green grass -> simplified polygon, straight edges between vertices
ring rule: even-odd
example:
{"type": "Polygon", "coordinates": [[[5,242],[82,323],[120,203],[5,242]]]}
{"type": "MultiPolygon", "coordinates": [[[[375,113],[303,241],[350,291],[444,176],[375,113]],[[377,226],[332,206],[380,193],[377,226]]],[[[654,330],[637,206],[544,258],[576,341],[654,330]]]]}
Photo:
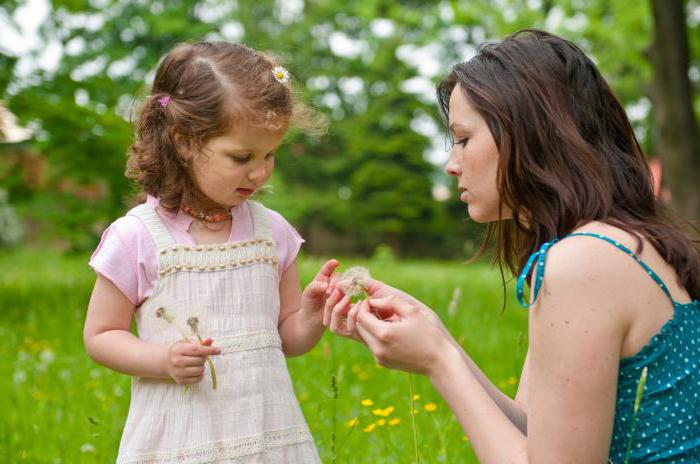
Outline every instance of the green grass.
{"type": "MultiPolygon", "coordinates": [[[[129,378],[93,363],[85,354],[82,342],[82,325],[95,274],[86,266],[88,255],[64,256],[54,252],[19,250],[0,255],[0,305],[2,312],[0,355],[0,462],[67,463],[114,462],[129,403],[129,378]]],[[[362,345],[326,334],[317,347],[305,356],[288,360],[295,388],[324,463],[415,463],[407,374],[378,367],[362,345]],[[373,409],[395,407],[383,426],[375,423],[383,417],[371,414],[373,409]],[[360,405],[363,399],[372,399],[373,407],[360,405]],[[354,428],[347,426],[353,417],[360,420],[354,428]],[[401,419],[397,425],[389,426],[390,419],[401,419]],[[369,424],[375,424],[373,431],[363,431],[369,424]]],[[[487,374],[506,393],[513,396],[526,350],[526,312],[513,305],[514,295],[510,284],[507,309],[501,314],[502,293],[499,273],[487,265],[440,262],[341,260],[342,268],[355,264],[367,265],[374,276],[411,293],[439,312],[445,324],[487,374]],[[446,314],[453,289],[459,285],[463,292],[455,316],[446,314]]],[[[416,420],[421,463],[477,462],[456,420],[424,377],[414,377],[414,391],[418,395],[416,420]],[[430,413],[424,407],[433,402],[438,408],[430,413]]],[[[309,281],[323,260],[304,256],[299,263],[303,283],[309,281]]]]}

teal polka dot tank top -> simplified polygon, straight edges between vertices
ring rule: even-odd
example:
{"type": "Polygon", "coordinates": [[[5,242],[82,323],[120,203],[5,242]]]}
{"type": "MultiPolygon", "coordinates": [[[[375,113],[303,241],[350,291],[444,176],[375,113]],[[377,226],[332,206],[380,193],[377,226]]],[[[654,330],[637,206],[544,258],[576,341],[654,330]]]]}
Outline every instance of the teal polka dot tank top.
{"type": "MultiPolygon", "coordinates": [[[[650,341],[636,355],[621,359],[619,368],[615,417],[609,459],[613,464],[636,463],[700,463],[700,301],[683,304],[674,301],[667,287],[654,271],[628,248],[608,237],[593,233],[573,233],[566,236],[591,236],[610,243],[636,260],[667,295],[674,305],[674,315],[650,341]],[[634,407],[641,375],[646,366],[647,376],[638,411],[635,418],[634,407]]],[[[531,255],[517,280],[517,297],[520,304],[526,308],[530,306],[524,299],[524,285],[529,275],[534,273],[532,293],[534,302],[541,287],[547,250],[559,240],[553,240],[542,245],[539,250],[531,255]]]]}

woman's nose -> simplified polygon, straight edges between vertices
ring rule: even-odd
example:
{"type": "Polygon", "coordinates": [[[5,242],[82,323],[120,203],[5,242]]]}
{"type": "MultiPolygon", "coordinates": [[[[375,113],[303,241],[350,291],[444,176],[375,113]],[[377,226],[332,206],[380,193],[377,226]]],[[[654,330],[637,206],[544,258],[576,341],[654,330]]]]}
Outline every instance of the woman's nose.
{"type": "Polygon", "coordinates": [[[461,175],[461,167],[458,162],[456,154],[454,148],[450,152],[450,156],[445,166],[445,173],[451,176],[458,177],[461,175]]]}

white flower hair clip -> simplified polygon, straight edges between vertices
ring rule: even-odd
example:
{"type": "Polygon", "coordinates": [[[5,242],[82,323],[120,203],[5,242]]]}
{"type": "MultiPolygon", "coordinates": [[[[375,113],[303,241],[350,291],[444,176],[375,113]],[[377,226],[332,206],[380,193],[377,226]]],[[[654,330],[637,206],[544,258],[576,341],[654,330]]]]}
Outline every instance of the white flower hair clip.
{"type": "Polygon", "coordinates": [[[289,81],[290,77],[290,76],[289,72],[283,67],[281,66],[277,66],[272,69],[272,74],[275,79],[279,82],[285,84],[289,81]]]}

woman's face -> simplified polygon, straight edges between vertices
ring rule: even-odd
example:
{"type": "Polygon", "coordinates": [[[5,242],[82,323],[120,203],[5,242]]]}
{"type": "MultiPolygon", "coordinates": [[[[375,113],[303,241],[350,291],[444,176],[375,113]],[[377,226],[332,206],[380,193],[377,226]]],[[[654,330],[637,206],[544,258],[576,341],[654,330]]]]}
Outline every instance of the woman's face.
{"type": "Polygon", "coordinates": [[[467,204],[469,216],[475,221],[481,223],[492,222],[512,217],[512,211],[503,203],[501,217],[499,217],[499,205],[501,201],[496,181],[498,168],[499,154],[495,141],[486,121],[469,103],[461,86],[457,84],[451,94],[449,104],[449,126],[454,142],[445,170],[447,174],[456,178],[461,201],[467,204]]]}

